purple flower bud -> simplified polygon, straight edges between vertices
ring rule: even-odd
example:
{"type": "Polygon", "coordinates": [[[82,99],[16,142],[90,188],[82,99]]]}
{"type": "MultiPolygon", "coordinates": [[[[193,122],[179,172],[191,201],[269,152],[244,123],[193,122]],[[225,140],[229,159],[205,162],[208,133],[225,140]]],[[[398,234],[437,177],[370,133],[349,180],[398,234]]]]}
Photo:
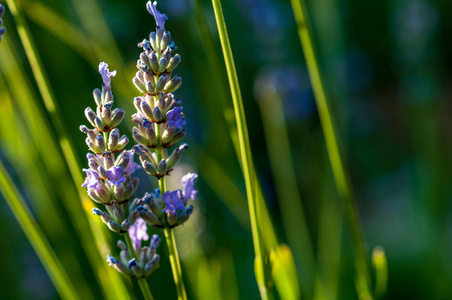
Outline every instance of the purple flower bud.
{"type": "Polygon", "coordinates": [[[94,215],[103,216],[104,214],[101,210],[97,208],[93,208],[92,211],[92,212],[94,215]]]}
{"type": "Polygon", "coordinates": [[[141,166],[133,161],[134,153],[131,151],[127,151],[129,156],[130,156],[130,162],[126,165],[128,166],[124,169],[124,173],[128,174],[126,175],[130,175],[132,174],[137,170],[141,168],[141,166]]]}
{"type": "Polygon", "coordinates": [[[185,175],[181,178],[181,183],[183,187],[183,199],[184,201],[188,201],[190,199],[194,200],[196,199],[198,195],[198,191],[194,189],[194,187],[195,179],[199,176],[195,173],[189,173],[185,175]]]}
{"type": "Polygon", "coordinates": [[[110,77],[114,77],[116,75],[116,71],[114,71],[110,72],[108,68],[108,64],[104,62],[101,62],[99,65],[99,73],[101,74],[103,81],[103,86],[105,91],[111,91],[110,81],[110,77]]]}
{"type": "Polygon", "coordinates": [[[181,201],[181,197],[180,192],[178,189],[177,191],[169,192],[170,191],[165,192],[162,196],[162,200],[165,204],[166,205],[164,209],[163,208],[163,212],[167,213],[169,212],[176,215],[178,210],[184,210],[185,208],[184,204],[181,201]]]}
{"type": "MultiPolygon", "coordinates": [[[[146,52],[151,53],[151,48],[150,44],[148,40],[144,39],[141,43],[138,44],[138,47],[143,48],[146,52]]],[[[149,6],[149,3],[148,4],[149,6]]]]}
{"type": "Polygon", "coordinates": [[[97,172],[90,169],[83,169],[83,170],[87,175],[87,176],[84,183],[83,182],[82,187],[86,187],[89,189],[91,189],[100,190],[101,188],[98,181],[99,177],[99,175],[97,172]]]}
{"type": "Polygon", "coordinates": [[[110,255],[107,255],[107,261],[109,264],[109,266],[112,266],[119,263],[119,261],[117,259],[110,255]]]}
{"type": "Polygon", "coordinates": [[[147,241],[149,239],[149,235],[147,233],[147,228],[146,223],[142,218],[138,218],[135,222],[129,229],[128,231],[134,247],[136,249],[140,249],[141,247],[141,241],[143,240],[147,241]]]}
{"type": "Polygon", "coordinates": [[[132,268],[136,266],[138,266],[138,264],[135,258],[133,258],[133,259],[129,261],[128,266],[128,268],[132,268]]]}
{"type": "Polygon", "coordinates": [[[110,184],[117,185],[119,185],[126,182],[126,178],[123,175],[123,171],[122,167],[114,167],[114,166],[107,170],[108,179],[109,178],[110,180],[110,184]]]}
{"type": "Polygon", "coordinates": [[[153,15],[156,21],[157,29],[164,30],[164,25],[166,20],[168,20],[167,16],[166,15],[161,13],[156,9],[157,1],[154,1],[153,3],[150,1],[148,1],[146,7],[147,5],[147,9],[151,15],[153,15]]]}
{"type": "Polygon", "coordinates": [[[151,240],[150,245],[151,249],[156,249],[158,247],[161,240],[157,234],[154,234],[151,238],[151,240]]]}
{"type": "Polygon", "coordinates": [[[183,119],[182,114],[182,108],[180,107],[176,107],[171,110],[167,112],[166,116],[167,116],[169,122],[168,125],[170,127],[175,127],[178,129],[182,128],[182,126],[186,124],[186,121],[183,119]]]}

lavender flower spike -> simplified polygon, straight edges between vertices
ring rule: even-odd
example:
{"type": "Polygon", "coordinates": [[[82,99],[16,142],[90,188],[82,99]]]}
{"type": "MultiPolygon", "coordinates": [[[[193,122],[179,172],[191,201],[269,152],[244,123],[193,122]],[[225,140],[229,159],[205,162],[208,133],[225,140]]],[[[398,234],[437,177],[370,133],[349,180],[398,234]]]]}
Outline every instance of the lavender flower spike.
{"type": "Polygon", "coordinates": [[[148,1],[146,6],[149,13],[154,16],[156,22],[157,28],[158,29],[163,31],[165,29],[164,26],[166,20],[168,20],[168,19],[166,15],[161,13],[156,9],[157,1],[154,1],[153,3],[150,1],[148,1]]]}

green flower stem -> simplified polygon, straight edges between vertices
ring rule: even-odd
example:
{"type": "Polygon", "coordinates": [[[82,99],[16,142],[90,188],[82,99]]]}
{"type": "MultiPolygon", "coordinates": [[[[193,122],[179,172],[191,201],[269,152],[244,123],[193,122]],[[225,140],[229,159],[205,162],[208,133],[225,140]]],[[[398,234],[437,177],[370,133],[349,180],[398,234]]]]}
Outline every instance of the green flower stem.
{"type": "MultiPolygon", "coordinates": [[[[164,232],[166,239],[167,246],[169,251],[170,261],[172,269],[174,281],[176,286],[178,296],[178,300],[186,300],[187,298],[184,282],[183,283],[182,271],[177,251],[176,243],[173,230],[168,227],[164,227],[164,232]]],[[[157,145],[155,149],[158,163],[163,157],[163,152],[162,146],[160,142],[161,135],[161,131],[160,124],[156,124],[156,135],[158,139],[157,145]]],[[[163,177],[158,180],[159,183],[160,195],[163,195],[166,191],[165,179],[163,177]]]]}
{"type": "Polygon", "coordinates": [[[164,228],[164,230],[166,241],[168,247],[170,260],[173,274],[173,277],[175,282],[178,295],[178,300],[186,300],[187,298],[186,292],[183,280],[181,267],[177,251],[175,237],[174,239],[174,234],[173,229],[169,228],[164,228]]]}
{"type": "Polygon", "coordinates": [[[126,233],[123,235],[126,241],[126,244],[129,251],[130,255],[132,258],[136,258],[136,254],[134,249],[133,244],[130,237],[128,233],[126,233]]]}
{"type": "Polygon", "coordinates": [[[154,300],[153,296],[151,292],[147,282],[145,278],[141,279],[138,279],[138,283],[143,294],[145,300],[154,300]]]}
{"type": "Polygon", "coordinates": [[[7,203],[11,209],[35,251],[59,294],[64,299],[81,299],[71,282],[64,269],[32,214],[13,182],[9,176],[6,169],[0,160],[0,190],[7,203]]]}
{"type": "Polygon", "coordinates": [[[304,53],[317,105],[324,134],[331,165],[339,194],[341,198],[344,209],[344,214],[350,230],[353,244],[355,260],[355,265],[357,277],[357,289],[361,299],[372,299],[369,267],[364,240],[357,210],[355,203],[351,184],[347,169],[339,146],[340,142],[329,105],[325,89],[320,72],[317,60],[310,30],[310,26],[305,4],[303,0],[291,0],[292,6],[297,24],[299,35],[304,53]]]}
{"type": "Polygon", "coordinates": [[[260,234],[260,224],[258,210],[259,209],[256,195],[254,174],[253,170],[251,150],[249,140],[245,114],[239,84],[228,36],[225,22],[221,6],[220,0],[212,0],[216,20],[224,57],[230,86],[237,125],[242,167],[244,175],[249,209],[255,256],[255,269],[256,277],[262,299],[269,299],[270,295],[267,285],[269,272],[266,272],[266,265],[264,259],[266,252],[260,234]]]}
{"type": "MultiPolygon", "coordinates": [[[[144,278],[137,279],[140,288],[145,300],[152,300],[154,299],[149,287],[145,278],[144,278]]],[[[133,258],[137,258],[136,255],[131,239],[128,233],[125,233],[124,236],[131,257],[133,258]]]]}

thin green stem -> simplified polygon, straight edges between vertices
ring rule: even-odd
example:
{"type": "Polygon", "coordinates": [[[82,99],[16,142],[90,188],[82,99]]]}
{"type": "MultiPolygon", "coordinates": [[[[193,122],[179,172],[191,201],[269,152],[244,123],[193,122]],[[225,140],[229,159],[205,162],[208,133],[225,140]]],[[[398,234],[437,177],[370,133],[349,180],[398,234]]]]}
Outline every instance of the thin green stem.
{"type": "MultiPolygon", "coordinates": [[[[152,300],[154,299],[145,278],[139,278],[141,279],[137,279],[141,291],[143,295],[145,300],[152,300]]],[[[137,259],[137,257],[133,244],[129,235],[129,233],[125,233],[124,236],[127,246],[128,249],[131,257],[137,259]]]]}
{"type": "Polygon", "coordinates": [[[252,162],[252,158],[244,108],[234,61],[221,5],[220,0],[212,0],[216,21],[221,43],[231,91],[238,132],[238,136],[240,147],[240,154],[245,181],[250,217],[253,240],[254,248],[256,257],[255,262],[255,269],[256,277],[262,299],[269,299],[269,290],[267,286],[268,278],[264,257],[266,254],[260,235],[258,209],[258,205],[256,196],[254,176],[252,162]]]}
{"type": "Polygon", "coordinates": [[[355,265],[357,277],[357,288],[360,298],[371,299],[371,285],[369,267],[364,240],[357,210],[354,199],[351,183],[345,162],[339,146],[340,142],[335,125],[320,71],[317,58],[315,53],[306,6],[303,0],[291,0],[292,6],[297,24],[299,35],[304,53],[317,105],[324,134],[331,165],[339,194],[341,198],[344,209],[344,214],[350,230],[352,239],[355,259],[355,265]]]}
{"type": "Polygon", "coordinates": [[[186,300],[187,298],[186,292],[183,280],[181,267],[177,251],[176,243],[174,235],[173,229],[169,228],[164,228],[164,230],[166,241],[168,247],[170,260],[174,279],[177,291],[178,296],[178,300],[186,300]]]}
{"type": "MultiPolygon", "coordinates": [[[[174,280],[176,287],[179,300],[186,300],[187,298],[184,282],[183,283],[182,271],[177,251],[176,242],[174,236],[173,228],[165,227],[164,231],[169,252],[171,266],[174,280]]],[[[155,149],[158,163],[163,157],[163,150],[162,146],[160,142],[161,136],[161,131],[160,124],[156,124],[155,130],[158,141],[157,147],[155,149]]],[[[160,195],[163,195],[166,191],[165,181],[164,176],[158,179],[159,183],[160,195]]]]}
{"type": "Polygon", "coordinates": [[[78,294],[64,269],[32,214],[24,200],[22,198],[14,183],[9,176],[6,169],[0,160],[0,190],[31,244],[41,261],[55,287],[60,295],[64,299],[80,299],[78,294]]]}
{"type": "Polygon", "coordinates": [[[124,239],[125,237],[127,247],[129,251],[130,255],[132,258],[136,257],[136,254],[134,249],[133,244],[130,237],[128,233],[124,234],[124,239]]]}
{"type": "Polygon", "coordinates": [[[154,300],[153,296],[151,292],[147,282],[145,278],[141,279],[138,279],[138,283],[143,294],[145,300],[154,300]]]}

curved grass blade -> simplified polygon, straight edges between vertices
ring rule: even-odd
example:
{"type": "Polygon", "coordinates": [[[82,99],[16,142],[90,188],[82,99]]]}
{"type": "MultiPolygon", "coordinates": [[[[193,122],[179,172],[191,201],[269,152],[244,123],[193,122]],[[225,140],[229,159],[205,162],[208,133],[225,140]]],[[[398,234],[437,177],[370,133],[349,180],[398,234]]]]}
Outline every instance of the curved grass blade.
{"type": "Polygon", "coordinates": [[[218,0],[212,0],[216,20],[229,80],[238,132],[238,136],[240,147],[242,167],[245,180],[252,232],[254,248],[256,257],[255,264],[255,269],[256,277],[262,299],[267,299],[270,297],[269,282],[270,280],[268,264],[265,260],[267,255],[261,236],[262,232],[259,225],[262,224],[258,216],[259,206],[256,194],[256,183],[255,176],[252,165],[252,158],[244,109],[237,75],[225,23],[220,1],[218,0]]]}
{"type": "Polygon", "coordinates": [[[0,190],[23,230],[41,261],[56,289],[63,299],[80,299],[69,278],[50,245],[33,216],[12,180],[2,162],[0,160],[0,190]]]}
{"type": "Polygon", "coordinates": [[[262,92],[258,97],[258,103],[260,108],[271,166],[278,198],[278,202],[281,208],[282,222],[290,245],[299,263],[298,268],[300,275],[300,284],[310,299],[312,296],[312,290],[314,274],[316,273],[315,257],[310,235],[306,220],[301,198],[298,190],[296,180],[297,176],[293,167],[294,163],[291,156],[289,139],[285,121],[282,101],[276,90],[272,88],[259,87],[262,92]]]}
{"type": "Polygon", "coordinates": [[[355,266],[357,278],[357,290],[360,298],[365,299],[372,299],[372,293],[368,258],[357,210],[354,201],[353,193],[348,171],[341,152],[339,139],[328,100],[325,88],[320,71],[316,54],[312,40],[311,30],[305,4],[303,0],[291,0],[293,10],[297,24],[299,34],[305,56],[308,69],[316,101],[332,169],[338,191],[343,205],[345,218],[348,224],[351,235],[353,245],[355,260],[355,266]]]}
{"type": "Polygon", "coordinates": [[[48,167],[42,159],[41,154],[24,121],[24,116],[20,114],[21,110],[17,106],[17,100],[12,97],[11,93],[6,84],[2,72],[0,72],[0,109],[4,114],[0,122],[0,128],[3,129],[0,134],[1,151],[14,169],[22,182],[28,183],[23,185],[24,193],[30,201],[30,206],[43,231],[49,240],[54,242],[54,248],[57,253],[59,258],[64,262],[66,269],[71,269],[71,278],[78,291],[83,299],[93,299],[92,289],[91,291],[92,284],[89,288],[86,274],[81,274],[82,270],[79,261],[80,256],[85,256],[77,252],[78,248],[73,247],[74,243],[72,240],[69,248],[66,241],[60,238],[68,235],[68,220],[62,216],[60,207],[58,202],[61,198],[54,186],[55,181],[49,172],[48,167]],[[64,251],[57,252],[61,246],[65,247],[64,251]]]}

